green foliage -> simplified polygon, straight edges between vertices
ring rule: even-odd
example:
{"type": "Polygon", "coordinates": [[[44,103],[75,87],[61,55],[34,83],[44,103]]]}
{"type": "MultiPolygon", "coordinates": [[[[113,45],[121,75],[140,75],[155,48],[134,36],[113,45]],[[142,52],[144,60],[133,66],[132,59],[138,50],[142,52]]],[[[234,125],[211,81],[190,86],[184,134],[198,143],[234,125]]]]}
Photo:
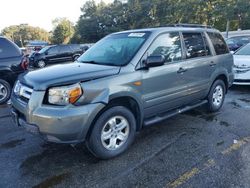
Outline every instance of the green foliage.
{"type": "Polygon", "coordinates": [[[163,26],[167,24],[182,23],[193,23],[210,25],[222,31],[226,31],[226,25],[227,21],[230,21],[230,30],[243,29],[250,29],[250,0],[128,0],[127,2],[116,0],[110,4],[106,4],[102,2],[96,5],[94,0],[90,0],[85,3],[81,9],[82,13],[76,25],[76,32],[70,41],[79,42],[95,42],[104,36],[110,33],[129,29],[150,27],[163,26]]]}
{"type": "Polygon", "coordinates": [[[26,24],[23,24],[19,25],[15,25],[7,27],[3,29],[1,35],[2,35],[10,39],[16,43],[17,45],[21,47],[26,45],[28,41],[32,40],[36,40],[49,41],[49,33],[45,30],[38,27],[33,27],[26,24]]]}
{"type": "Polygon", "coordinates": [[[54,30],[53,30],[51,39],[52,43],[57,44],[59,44],[64,43],[64,44],[68,43],[71,37],[73,36],[74,32],[74,27],[73,23],[68,20],[65,18],[58,18],[54,20],[53,19],[54,30]]]}
{"type": "MultiPolygon", "coordinates": [[[[50,37],[51,42],[56,44],[69,42],[76,43],[95,42],[110,33],[120,31],[131,29],[162,26],[169,24],[182,23],[193,23],[209,25],[213,26],[221,31],[225,31],[227,22],[230,22],[230,30],[245,29],[250,29],[250,0],[114,0],[111,4],[106,4],[102,1],[97,5],[94,0],[89,0],[81,7],[81,12],[82,12],[76,25],[65,18],[58,18],[53,21],[54,27],[51,38],[50,37]]],[[[42,29],[22,24],[22,25],[6,27],[1,34],[11,39],[20,46],[24,45],[30,40],[40,40],[49,41],[49,33],[42,29]]]]}

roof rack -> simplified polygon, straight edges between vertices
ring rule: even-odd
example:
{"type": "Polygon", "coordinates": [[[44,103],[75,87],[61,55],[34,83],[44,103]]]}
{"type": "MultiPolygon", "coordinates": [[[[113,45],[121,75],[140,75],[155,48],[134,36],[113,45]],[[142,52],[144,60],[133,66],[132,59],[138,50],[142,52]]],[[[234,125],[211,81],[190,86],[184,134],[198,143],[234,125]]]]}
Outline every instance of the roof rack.
{"type": "Polygon", "coordinates": [[[185,24],[180,23],[176,24],[172,24],[164,25],[164,27],[185,27],[200,28],[205,28],[212,29],[213,27],[212,26],[197,24],[185,24]]]}

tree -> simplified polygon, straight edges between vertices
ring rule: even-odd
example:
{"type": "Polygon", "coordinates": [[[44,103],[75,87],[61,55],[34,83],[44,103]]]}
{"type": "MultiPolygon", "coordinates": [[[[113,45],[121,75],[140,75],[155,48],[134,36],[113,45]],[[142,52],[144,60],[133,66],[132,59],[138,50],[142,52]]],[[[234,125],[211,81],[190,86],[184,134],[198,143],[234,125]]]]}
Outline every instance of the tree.
{"type": "Polygon", "coordinates": [[[49,42],[49,33],[45,30],[38,27],[33,27],[26,24],[23,24],[19,25],[15,25],[7,27],[3,29],[1,35],[2,35],[10,39],[14,42],[19,46],[22,47],[26,45],[30,40],[40,40],[44,41],[49,42]]]}
{"type": "Polygon", "coordinates": [[[65,44],[69,42],[71,37],[73,36],[74,32],[74,26],[72,22],[71,22],[65,18],[58,18],[54,20],[53,21],[54,28],[53,30],[51,40],[53,43],[58,44],[64,43],[65,44]]]}
{"type": "Polygon", "coordinates": [[[210,25],[222,31],[225,31],[227,22],[230,21],[231,29],[250,29],[250,0],[168,0],[129,0],[125,2],[121,0],[116,0],[110,4],[106,4],[102,2],[96,5],[94,0],[90,0],[85,3],[81,9],[82,13],[76,25],[76,32],[71,41],[80,42],[95,42],[110,33],[130,29],[163,26],[168,24],[183,23],[192,23],[210,25]]]}

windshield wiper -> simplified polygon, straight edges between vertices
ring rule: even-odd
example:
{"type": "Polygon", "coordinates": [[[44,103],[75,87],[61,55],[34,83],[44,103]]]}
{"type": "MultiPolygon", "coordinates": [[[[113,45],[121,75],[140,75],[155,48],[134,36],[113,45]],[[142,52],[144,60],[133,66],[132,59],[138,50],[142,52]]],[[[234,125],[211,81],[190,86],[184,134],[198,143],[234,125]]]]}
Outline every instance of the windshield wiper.
{"type": "Polygon", "coordinates": [[[106,66],[104,65],[109,66],[121,66],[113,63],[106,63],[98,62],[91,60],[93,61],[85,61],[77,60],[78,62],[83,63],[95,64],[99,65],[103,65],[106,66]]]}
{"type": "Polygon", "coordinates": [[[86,61],[76,60],[81,63],[95,64],[101,64],[97,62],[92,60],[93,61],[86,61]]]}

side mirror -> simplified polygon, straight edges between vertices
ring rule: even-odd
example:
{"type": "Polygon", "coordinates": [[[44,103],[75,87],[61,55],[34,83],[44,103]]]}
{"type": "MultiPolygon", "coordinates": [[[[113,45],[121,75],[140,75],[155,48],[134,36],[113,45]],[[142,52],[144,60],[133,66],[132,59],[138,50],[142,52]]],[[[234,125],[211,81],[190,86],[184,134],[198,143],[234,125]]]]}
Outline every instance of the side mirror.
{"type": "Polygon", "coordinates": [[[148,56],[145,62],[146,67],[151,67],[162,66],[165,62],[165,57],[162,55],[155,55],[153,56],[148,56]]]}
{"type": "Polygon", "coordinates": [[[47,51],[43,54],[48,55],[48,51],[47,51]]]}

